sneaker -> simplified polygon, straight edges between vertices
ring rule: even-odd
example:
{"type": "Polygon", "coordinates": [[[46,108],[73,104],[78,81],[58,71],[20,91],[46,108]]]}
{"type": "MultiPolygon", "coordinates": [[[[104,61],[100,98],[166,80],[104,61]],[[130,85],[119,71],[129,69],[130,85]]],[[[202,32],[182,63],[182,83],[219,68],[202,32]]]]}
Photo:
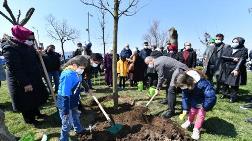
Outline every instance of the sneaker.
{"type": "Polygon", "coordinates": [[[172,118],[170,117],[175,116],[175,112],[169,111],[164,112],[161,116],[164,118],[172,118]]]}
{"type": "Polygon", "coordinates": [[[240,108],[245,110],[250,109],[252,109],[252,103],[248,104],[245,105],[241,106],[240,107],[240,108]]]}
{"type": "Polygon", "coordinates": [[[183,129],[187,129],[191,124],[189,120],[186,121],[186,122],[181,125],[181,126],[183,129]]]}
{"type": "Polygon", "coordinates": [[[197,140],[200,138],[200,133],[199,129],[194,128],[193,130],[192,137],[191,135],[192,139],[197,140]]]}

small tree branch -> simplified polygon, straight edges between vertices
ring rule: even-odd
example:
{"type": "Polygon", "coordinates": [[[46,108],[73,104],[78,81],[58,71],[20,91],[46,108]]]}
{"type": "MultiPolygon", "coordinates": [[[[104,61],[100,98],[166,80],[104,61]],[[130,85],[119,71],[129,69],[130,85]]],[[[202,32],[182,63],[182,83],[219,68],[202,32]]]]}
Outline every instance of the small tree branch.
{"type": "Polygon", "coordinates": [[[99,3],[98,1],[96,5],[94,2],[94,0],[91,0],[91,2],[88,2],[88,0],[79,0],[84,4],[90,6],[92,6],[99,9],[102,9],[108,11],[114,18],[114,15],[112,11],[107,7],[109,7],[109,3],[107,1],[107,5],[106,7],[103,1],[104,0],[99,0],[99,3]]]}
{"type": "Polygon", "coordinates": [[[19,9],[19,13],[17,17],[17,23],[19,23],[19,20],[21,15],[21,11],[19,9]]]}
{"type": "Polygon", "coordinates": [[[16,21],[16,19],[11,10],[9,6],[8,5],[7,0],[4,0],[3,6],[9,14],[14,24],[18,24],[16,21]]]}
{"type": "Polygon", "coordinates": [[[139,10],[136,10],[133,12],[128,11],[133,7],[136,7],[138,5],[139,1],[140,0],[132,0],[131,2],[129,1],[128,7],[124,10],[119,10],[122,12],[119,13],[119,17],[121,17],[123,15],[127,16],[131,16],[135,15],[138,11],[139,10]]]}
{"type": "Polygon", "coordinates": [[[11,19],[2,12],[0,10],[0,15],[1,15],[6,19],[13,25],[15,25],[15,23],[11,20],[13,19],[11,19]]]}
{"type": "Polygon", "coordinates": [[[27,12],[25,17],[20,23],[20,25],[24,26],[29,20],[34,12],[36,10],[34,8],[30,8],[27,12]]]}

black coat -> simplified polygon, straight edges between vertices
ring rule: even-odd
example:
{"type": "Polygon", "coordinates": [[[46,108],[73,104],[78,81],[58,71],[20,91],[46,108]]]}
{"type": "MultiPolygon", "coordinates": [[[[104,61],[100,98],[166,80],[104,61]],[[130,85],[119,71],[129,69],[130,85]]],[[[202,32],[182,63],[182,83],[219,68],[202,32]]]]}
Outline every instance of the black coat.
{"type": "Polygon", "coordinates": [[[189,51],[189,56],[187,62],[185,59],[183,55],[183,51],[184,52],[182,48],[181,52],[178,53],[178,60],[183,63],[185,64],[190,68],[195,68],[196,66],[197,55],[195,51],[192,49],[187,50],[189,51]]]}
{"type": "Polygon", "coordinates": [[[60,69],[60,57],[61,57],[59,53],[55,52],[46,52],[44,56],[43,55],[43,59],[45,63],[45,67],[46,66],[48,72],[57,71],[61,70],[60,69]]]}
{"type": "Polygon", "coordinates": [[[43,104],[45,104],[48,98],[49,94],[42,80],[42,74],[40,62],[35,49],[17,41],[12,39],[13,38],[9,37],[2,43],[3,54],[6,60],[7,70],[7,80],[9,91],[11,97],[13,109],[23,112],[24,111],[29,111],[39,107],[43,104]],[[24,86],[31,84],[33,88],[32,92],[24,93],[24,86]]]}
{"type": "Polygon", "coordinates": [[[219,45],[211,48],[209,50],[204,61],[204,65],[203,65],[204,67],[203,72],[208,76],[215,75],[219,75],[222,68],[220,67],[222,67],[221,63],[222,65],[222,60],[221,56],[223,55],[225,48],[230,47],[230,45],[227,45],[223,43],[219,45]],[[210,61],[213,60],[215,61],[210,61]]]}
{"type": "Polygon", "coordinates": [[[248,59],[248,49],[243,46],[242,45],[234,54],[233,52],[233,48],[229,47],[228,47],[224,50],[224,54],[222,56],[222,67],[221,71],[220,76],[221,81],[226,84],[232,86],[246,85],[247,80],[246,61],[247,57],[248,59]],[[234,76],[234,75],[230,73],[235,69],[239,71],[239,75],[238,76],[234,76]],[[235,58],[239,58],[239,61],[237,62],[233,61],[234,59],[235,58]]]}

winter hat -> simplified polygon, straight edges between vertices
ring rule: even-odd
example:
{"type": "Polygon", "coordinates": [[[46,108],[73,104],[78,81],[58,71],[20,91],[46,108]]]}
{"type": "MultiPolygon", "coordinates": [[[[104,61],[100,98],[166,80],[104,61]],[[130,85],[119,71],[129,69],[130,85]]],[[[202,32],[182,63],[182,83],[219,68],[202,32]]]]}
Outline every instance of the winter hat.
{"type": "Polygon", "coordinates": [[[201,79],[201,77],[199,73],[197,71],[193,70],[190,70],[185,73],[190,76],[197,82],[201,79]]]}
{"type": "Polygon", "coordinates": [[[29,36],[34,35],[34,33],[30,30],[22,26],[18,25],[14,25],[11,29],[12,33],[13,36],[17,39],[21,41],[23,41],[27,40],[29,36]]]}

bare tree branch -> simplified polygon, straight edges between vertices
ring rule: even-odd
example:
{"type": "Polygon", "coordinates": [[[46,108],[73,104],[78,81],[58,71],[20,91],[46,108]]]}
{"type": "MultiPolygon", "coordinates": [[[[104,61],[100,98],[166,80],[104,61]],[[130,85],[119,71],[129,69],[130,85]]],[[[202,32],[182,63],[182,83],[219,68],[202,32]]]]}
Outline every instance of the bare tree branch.
{"type": "Polygon", "coordinates": [[[132,16],[136,14],[138,12],[137,7],[137,6],[139,2],[139,0],[130,0],[132,1],[129,0],[129,4],[128,5],[124,10],[119,10],[122,12],[119,13],[119,17],[121,17],[123,15],[128,16],[132,16]],[[133,11],[128,11],[133,8],[134,6],[135,8],[135,10],[133,11]]]}
{"type": "Polygon", "coordinates": [[[109,5],[110,6],[107,0],[106,5],[104,4],[103,0],[95,0],[99,2],[95,3],[94,0],[79,0],[84,4],[90,6],[96,7],[96,8],[105,10],[108,11],[114,18],[114,14],[113,14],[112,10],[109,9],[109,5]]]}
{"type": "Polygon", "coordinates": [[[20,26],[21,24],[22,26],[26,24],[28,22],[35,10],[34,8],[30,8],[27,12],[25,18],[20,22],[20,26]]]}
{"type": "Polygon", "coordinates": [[[17,16],[17,23],[19,23],[19,20],[21,15],[21,11],[19,9],[19,14],[17,16]]]}
{"type": "Polygon", "coordinates": [[[143,36],[144,40],[145,40],[151,44],[149,45],[156,45],[158,47],[164,47],[167,41],[167,39],[168,33],[165,31],[161,32],[159,28],[159,21],[154,20],[152,23],[152,24],[150,28],[147,33],[143,36]]]}
{"type": "Polygon", "coordinates": [[[72,41],[78,38],[79,36],[79,32],[76,30],[72,28],[68,25],[66,20],[63,20],[61,23],[57,22],[55,18],[51,15],[50,14],[47,18],[47,21],[50,26],[49,30],[48,28],[47,31],[48,35],[54,40],[57,40],[61,42],[61,46],[64,59],[65,61],[64,50],[64,43],[67,41],[72,41]]]}
{"type": "Polygon", "coordinates": [[[8,5],[7,0],[4,0],[3,6],[9,14],[13,22],[13,23],[17,24],[16,19],[11,10],[9,6],[8,5]]]}
{"type": "Polygon", "coordinates": [[[13,19],[11,19],[2,12],[0,10],[0,15],[1,15],[6,19],[12,24],[15,25],[15,23],[11,20],[13,19]]]}

